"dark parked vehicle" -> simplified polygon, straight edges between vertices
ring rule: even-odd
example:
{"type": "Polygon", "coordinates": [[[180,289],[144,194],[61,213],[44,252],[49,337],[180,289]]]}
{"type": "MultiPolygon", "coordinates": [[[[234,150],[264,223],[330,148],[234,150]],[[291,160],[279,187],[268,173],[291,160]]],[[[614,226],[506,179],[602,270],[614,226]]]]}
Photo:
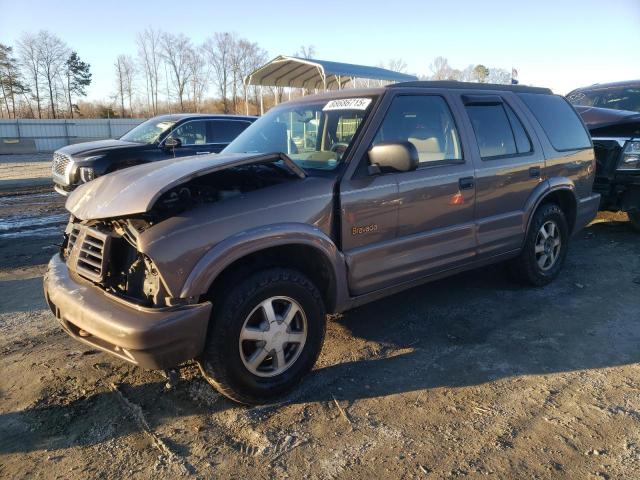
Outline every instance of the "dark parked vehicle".
{"type": "Polygon", "coordinates": [[[262,402],[291,388],[314,364],[323,344],[326,313],[340,312],[422,283],[508,259],[515,277],[532,285],[547,285],[560,273],[572,235],[595,217],[600,197],[592,192],[595,164],[592,144],[581,120],[566,99],[541,88],[449,82],[410,82],[376,89],[348,90],[307,97],[272,108],[216,157],[199,157],[186,162],[171,159],[115,172],[80,187],[66,203],[71,215],[60,252],[51,259],[44,283],[46,298],[62,327],[74,338],[145,368],[171,368],[195,358],[205,378],[226,396],[243,403],[262,402]]]}
{"type": "Polygon", "coordinates": [[[640,231],[640,80],[605,84],[600,84],[575,90],[566,96],[581,115],[591,134],[597,162],[596,177],[593,189],[602,195],[601,210],[625,211],[636,230],[640,231]]]}
{"type": "Polygon", "coordinates": [[[54,152],[52,166],[52,174],[55,190],[63,195],[67,195],[79,185],[110,172],[140,164],[177,157],[214,153],[218,153],[223,149],[256,119],[256,117],[244,116],[194,114],[159,115],[135,127],[119,139],[102,140],[69,145],[54,152]]]}

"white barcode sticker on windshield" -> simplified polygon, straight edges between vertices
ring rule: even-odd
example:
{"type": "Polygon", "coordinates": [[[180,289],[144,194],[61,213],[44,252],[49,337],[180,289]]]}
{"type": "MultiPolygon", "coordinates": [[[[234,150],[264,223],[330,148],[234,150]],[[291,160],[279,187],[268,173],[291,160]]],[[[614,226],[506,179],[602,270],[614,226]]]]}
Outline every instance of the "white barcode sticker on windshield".
{"type": "Polygon", "coordinates": [[[371,98],[348,98],[344,99],[338,99],[329,101],[324,107],[322,111],[339,110],[364,110],[368,107],[371,102],[371,98]]]}

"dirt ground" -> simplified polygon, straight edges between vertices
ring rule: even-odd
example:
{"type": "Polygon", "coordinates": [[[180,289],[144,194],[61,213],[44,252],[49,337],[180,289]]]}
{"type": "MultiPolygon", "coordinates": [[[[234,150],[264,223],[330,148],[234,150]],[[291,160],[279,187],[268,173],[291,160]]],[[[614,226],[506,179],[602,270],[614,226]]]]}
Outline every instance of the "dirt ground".
{"type": "Polygon", "coordinates": [[[573,239],[563,274],[555,283],[540,290],[513,285],[501,265],[487,268],[416,288],[349,312],[330,322],[323,353],[313,373],[283,403],[255,408],[241,407],[217,395],[199,376],[192,364],[181,370],[177,384],[169,389],[161,373],[141,370],[79,344],[63,334],[43,301],[41,283],[46,261],[54,253],[64,221],[63,200],[45,191],[36,194],[0,196],[0,478],[122,479],[172,479],[183,475],[198,478],[509,478],[640,479],[640,239],[621,215],[604,215],[573,239]]]}

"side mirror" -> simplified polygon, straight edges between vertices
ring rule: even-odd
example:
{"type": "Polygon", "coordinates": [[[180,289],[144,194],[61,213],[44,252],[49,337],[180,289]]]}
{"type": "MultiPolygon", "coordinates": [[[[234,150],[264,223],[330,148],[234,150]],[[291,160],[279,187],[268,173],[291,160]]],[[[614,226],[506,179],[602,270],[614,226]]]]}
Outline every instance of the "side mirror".
{"type": "Polygon", "coordinates": [[[165,140],[164,144],[164,148],[172,150],[178,148],[182,147],[182,143],[180,139],[173,137],[170,136],[165,140]]]}
{"type": "Polygon", "coordinates": [[[419,157],[416,147],[411,143],[407,141],[396,141],[394,142],[381,142],[372,147],[368,152],[370,164],[369,173],[374,174],[386,171],[408,172],[416,169],[419,164],[419,157]]]}

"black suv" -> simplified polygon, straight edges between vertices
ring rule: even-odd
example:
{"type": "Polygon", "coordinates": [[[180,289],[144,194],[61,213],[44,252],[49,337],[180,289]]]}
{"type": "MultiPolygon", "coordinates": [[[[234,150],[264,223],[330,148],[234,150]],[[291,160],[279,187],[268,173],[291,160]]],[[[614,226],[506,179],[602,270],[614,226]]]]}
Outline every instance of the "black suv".
{"type": "Polygon", "coordinates": [[[54,152],[52,166],[52,175],[55,190],[66,196],[79,185],[107,173],[134,165],[177,157],[214,153],[218,153],[223,149],[253,122],[257,118],[250,116],[211,115],[204,114],[176,114],[158,116],[150,119],[134,128],[119,139],[102,140],[69,145],[54,152]]]}
{"type": "Polygon", "coordinates": [[[594,191],[601,193],[602,202],[600,206],[600,210],[625,211],[635,229],[640,231],[640,80],[630,81],[595,85],[574,90],[566,96],[582,117],[592,136],[597,164],[594,191]]]}

